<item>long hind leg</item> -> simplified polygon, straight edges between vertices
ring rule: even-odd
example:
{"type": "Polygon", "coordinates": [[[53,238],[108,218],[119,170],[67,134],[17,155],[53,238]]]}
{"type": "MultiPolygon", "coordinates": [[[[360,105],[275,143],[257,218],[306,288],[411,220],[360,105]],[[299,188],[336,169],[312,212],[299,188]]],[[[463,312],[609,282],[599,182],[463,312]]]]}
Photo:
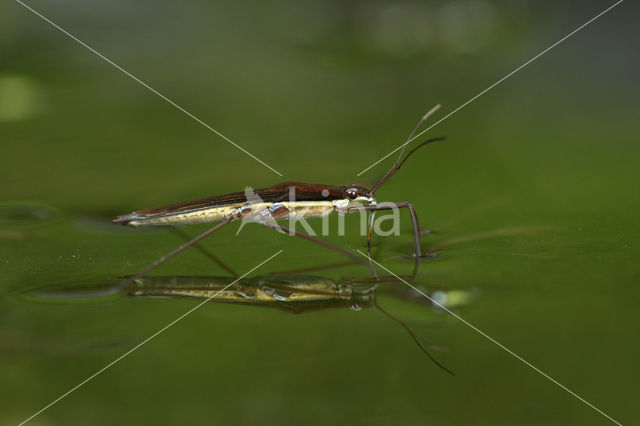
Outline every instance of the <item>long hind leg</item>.
{"type": "MultiPolygon", "coordinates": [[[[238,277],[239,275],[235,271],[207,249],[201,245],[196,243],[193,247],[215,263],[227,272],[233,277],[238,277]]],[[[179,228],[175,227],[172,227],[171,230],[182,239],[187,242],[192,238],[179,228]]]]}
{"type": "Polygon", "coordinates": [[[185,250],[236,219],[238,218],[234,215],[221,222],[194,238],[153,262],[145,268],[136,274],[128,277],[119,284],[120,289],[127,286],[132,282],[142,277],[151,271],[185,250]]]}

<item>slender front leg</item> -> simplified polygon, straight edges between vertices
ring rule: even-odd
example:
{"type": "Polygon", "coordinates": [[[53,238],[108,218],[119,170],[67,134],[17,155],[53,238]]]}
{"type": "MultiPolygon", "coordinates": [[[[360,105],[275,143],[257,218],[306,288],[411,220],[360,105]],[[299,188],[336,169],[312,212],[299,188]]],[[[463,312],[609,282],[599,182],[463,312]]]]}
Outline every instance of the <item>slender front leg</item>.
{"type": "Polygon", "coordinates": [[[374,278],[378,280],[377,272],[374,264],[372,261],[371,249],[372,237],[372,231],[375,215],[375,210],[369,212],[369,217],[367,233],[367,251],[369,267],[371,271],[374,278]]]}
{"type": "Polygon", "coordinates": [[[369,217],[367,235],[367,249],[368,255],[371,259],[371,253],[372,233],[372,229],[375,217],[375,211],[370,211],[369,213],[369,217]]]}
{"type": "MultiPolygon", "coordinates": [[[[409,202],[391,203],[386,202],[379,204],[375,204],[364,206],[356,206],[347,208],[345,213],[351,213],[357,211],[368,211],[373,212],[381,210],[389,210],[403,208],[408,208],[410,215],[412,221],[414,237],[414,254],[417,259],[422,257],[420,245],[420,234],[418,220],[414,207],[409,202]]],[[[371,226],[373,225],[373,221],[371,219],[369,226],[370,226],[368,234],[368,245],[370,245],[371,235],[371,226]]]]}
{"type": "MultiPolygon", "coordinates": [[[[412,278],[416,278],[419,268],[420,259],[422,256],[420,246],[420,234],[417,216],[413,207],[410,203],[406,202],[396,203],[390,203],[387,202],[379,204],[375,204],[364,206],[351,207],[346,209],[345,213],[351,213],[357,211],[369,211],[372,213],[379,210],[389,210],[398,208],[405,208],[409,209],[413,227],[414,239],[414,266],[412,274],[412,278]]],[[[370,247],[371,235],[371,228],[374,222],[371,220],[369,225],[368,236],[368,246],[370,247]]],[[[371,254],[369,249],[368,255],[371,268],[375,268],[371,260],[371,254]]],[[[374,272],[374,277],[376,276],[374,272]]]]}

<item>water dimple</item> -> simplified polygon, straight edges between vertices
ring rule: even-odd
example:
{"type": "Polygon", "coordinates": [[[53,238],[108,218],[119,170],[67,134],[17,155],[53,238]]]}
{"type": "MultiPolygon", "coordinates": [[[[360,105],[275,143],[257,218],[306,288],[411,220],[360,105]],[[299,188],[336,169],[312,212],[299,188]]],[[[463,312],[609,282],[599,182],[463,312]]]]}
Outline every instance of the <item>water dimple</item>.
{"type": "Polygon", "coordinates": [[[71,282],[52,285],[44,285],[20,290],[15,292],[16,295],[24,299],[32,302],[59,303],[92,303],[112,301],[124,293],[118,284],[119,280],[112,278],[106,278],[103,280],[99,280],[80,282],[71,282]]]}
{"type": "MultiPolygon", "coordinates": [[[[437,253],[423,253],[419,260],[420,263],[424,263],[436,260],[441,256],[437,253]]],[[[395,257],[396,260],[407,262],[415,262],[415,257],[413,253],[405,254],[395,257]]]]}
{"type": "Polygon", "coordinates": [[[0,226],[6,227],[23,226],[36,226],[46,224],[56,220],[59,215],[59,211],[53,207],[42,203],[34,202],[9,202],[0,204],[0,226]]]}
{"type": "Polygon", "coordinates": [[[432,303],[435,308],[445,309],[443,308],[451,309],[470,304],[474,296],[473,291],[459,290],[447,290],[449,291],[436,290],[431,296],[432,303]]]}
{"type": "Polygon", "coordinates": [[[431,298],[435,307],[446,307],[447,305],[447,296],[446,292],[442,291],[436,291],[432,294],[431,298]]]}

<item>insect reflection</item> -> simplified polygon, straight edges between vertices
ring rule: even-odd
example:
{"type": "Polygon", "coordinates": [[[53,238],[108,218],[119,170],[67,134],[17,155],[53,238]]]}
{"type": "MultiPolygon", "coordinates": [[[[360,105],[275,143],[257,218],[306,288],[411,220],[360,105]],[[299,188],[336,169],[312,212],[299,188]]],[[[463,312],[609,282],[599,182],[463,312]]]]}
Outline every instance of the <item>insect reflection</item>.
{"type": "MultiPolygon", "coordinates": [[[[117,296],[144,297],[207,299],[212,303],[222,303],[272,308],[295,314],[330,309],[343,309],[360,310],[373,307],[404,328],[419,348],[435,363],[446,372],[453,375],[451,371],[432,356],[421,341],[405,323],[378,305],[377,295],[381,290],[392,297],[405,300],[413,298],[412,290],[403,286],[381,286],[385,284],[399,283],[395,277],[364,278],[346,277],[336,280],[317,275],[273,274],[240,279],[229,277],[203,276],[147,276],[134,279],[128,286],[95,287],[91,289],[67,286],[63,287],[42,289],[29,292],[28,297],[40,301],[53,300],[60,301],[76,299],[91,299],[117,296]]],[[[469,298],[467,293],[453,292],[458,300],[447,303],[442,297],[448,293],[441,290],[431,292],[433,297],[445,302],[449,306],[467,302],[469,298]]]]}

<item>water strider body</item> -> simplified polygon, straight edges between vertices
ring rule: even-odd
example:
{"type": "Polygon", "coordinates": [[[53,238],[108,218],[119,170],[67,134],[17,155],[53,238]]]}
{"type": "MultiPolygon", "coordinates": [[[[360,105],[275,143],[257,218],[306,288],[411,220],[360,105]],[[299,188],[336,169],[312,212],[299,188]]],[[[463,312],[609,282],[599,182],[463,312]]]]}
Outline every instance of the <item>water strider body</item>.
{"type": "Polygon", "coordinates": [[[344,214],[349,212],[349,207],[360,206],[363,202],[367,204],[376,204],[375,196],[370,195],[370,189],[360,185],[345,186],[298,182],[291,181],[275,185],[269,188],[232,193],[156,208],[138,211],[116,218],[113,222],[135,227],[161,225],[177,225],[222,222],[229,219],[233,220],[254,215],[258,215],[254,220],[258,222],[269,216],[276,220],[294,218],[300,219],[324,216],[333,212],[344,214]]]}
{"type": "MultiPolygon", "coordinates": [[[[130,279],[137,279],[222,227],[236,220],[250,221],[316,242],[353,258],[359,258],[346,250],[310,235],[286,228],[276,223],[277,220],[290,219],[303,219],[322,216],[335,212],[342,214],[367,211],[369,215],[369,222],[367,238],[369,257],[371,250],[371,234],[375,211],[408,208],[412,221],[414,240],[415,274],[417,270],[418,261],[422,255],[420,247],[420,232],[417,216],[413,207],[409,202],[392,202],[377,203],[375,196],[376,190],[392,177],[415,151],[427,144],[444,138],[435,138],[423,142],[404,156],[406,145],[404,145],[396,162],[378,182],[371,188],[360,185],[328,185],[315,183],[293,182],[286,182],[267,188],[255,190],[247,187],[244,192],[238,192],[155,208],[136,211],[126,215],[119,216],[112,222],[133,227],[150,226],[166,226],[218,222],[215,226],[159,259],[130,279]]],[[[438,104],[422,118],[409,137],[407,144],[422,123],[439,108],[438,104]]],[[[370,263],[374,277],[375,271],[370,263]]]]}

